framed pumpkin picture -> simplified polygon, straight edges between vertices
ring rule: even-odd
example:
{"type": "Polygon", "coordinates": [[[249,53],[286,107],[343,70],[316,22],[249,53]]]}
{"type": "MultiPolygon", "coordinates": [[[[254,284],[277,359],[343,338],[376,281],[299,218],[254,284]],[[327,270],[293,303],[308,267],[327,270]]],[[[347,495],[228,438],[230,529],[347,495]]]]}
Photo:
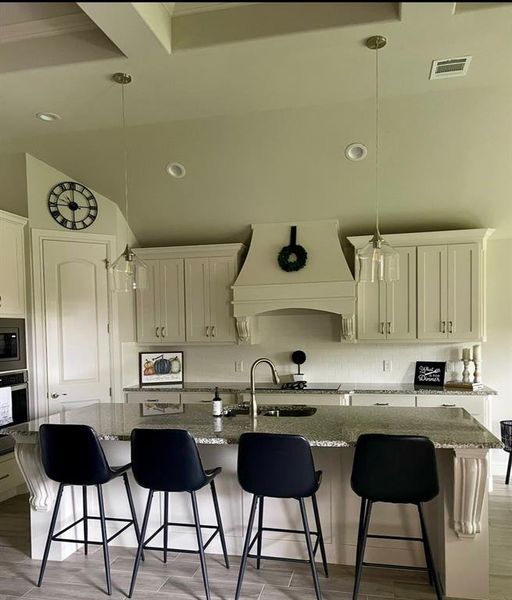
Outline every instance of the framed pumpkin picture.
{"type": "Polygon", "coordinates": [[[139,352],[139,381],[141,386],[179,384],[183,384],[184,378],[183,352],[178,351],[162,352],[157,352],[152,353],[144,352],[139,352]]]}

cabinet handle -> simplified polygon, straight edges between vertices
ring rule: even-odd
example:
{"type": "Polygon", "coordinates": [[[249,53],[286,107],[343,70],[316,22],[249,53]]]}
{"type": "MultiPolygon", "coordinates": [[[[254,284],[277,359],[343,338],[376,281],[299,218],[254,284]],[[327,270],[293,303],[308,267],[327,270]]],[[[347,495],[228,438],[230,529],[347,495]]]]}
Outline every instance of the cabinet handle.
{"type": "Polygon", "coordinates": [[[0,481],[1,481],[8,478],[10,475],[11,474],[8,474],[4,475],[0,477],[0,481]]]}
{"type": "Polygon", "coordinates": [[[214,337],[215,337],[215,326],[211,326],[211,336],[214,337]]]}
{"type": "Polygon", "coordinates": [[[384,322],[380,322],[380,333],[383,334],[385,333],[384,328],[385,325],[384,322]]]}
{"type": "Polygon", "coordinates": [[[158,339],[160,337],[159,332],[160,327],[156,327],[155,334],[158,339]]]}
{"type": "Polygon", "coordinates": [[[441,321],[441,331],[442,333],[446,333],[446,321],[442,320],[444,321],[441,321]]]}
{"type": "Polygon", "coordinates": [[[450,320],[449,323],[449,332],[450,334],[453,333],[453,321],[450,320]]]}
{"type": "Polygon", "coordinates": [[[389,406],[389,403],[388,402],[384,403],[378,403],[378,402],[374,404],[377,406],[389,406]]]}
{"type": "Polygon", "coordinates": [[[165,338],[166,336],[166,328],[164,325],[161,329],[161,334],[162,338],[165,338]]]}
{"type": "Polygon", "coordinates": [[[387,334],[391,334],[391,322],[387,322],[387,334]]]}
{"type": "Polygon", "coordinates": [[[454,407],[457,405],[454,403],[452,404],[442,404],[442,407],[454,407]]]}
{"type": "Polygon", "coordinates": [[[209,333],[210,327],[211,326],[206,326],[206,337],[209,337],[210,335],[210,331],[209,333]]]}

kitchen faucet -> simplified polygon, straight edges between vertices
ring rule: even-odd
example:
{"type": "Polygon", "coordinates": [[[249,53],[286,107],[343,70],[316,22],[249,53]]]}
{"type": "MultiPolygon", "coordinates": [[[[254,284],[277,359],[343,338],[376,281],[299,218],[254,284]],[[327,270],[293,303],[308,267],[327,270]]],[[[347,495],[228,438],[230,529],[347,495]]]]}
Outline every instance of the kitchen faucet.
{"type": "Polygon", "coordinates": [[[257,366],[264,363],[268,365],[271,368],[274,382],[277,385],[280,381],[279,376],[277,372],[276,368],[274,364],[270,359],[266,358],[258,358],[252,365],[250,374],[251,392],[250,415],[254,421],[257,417],[258,409],[257,405],[256,396],[255,370],[257,366]]]}

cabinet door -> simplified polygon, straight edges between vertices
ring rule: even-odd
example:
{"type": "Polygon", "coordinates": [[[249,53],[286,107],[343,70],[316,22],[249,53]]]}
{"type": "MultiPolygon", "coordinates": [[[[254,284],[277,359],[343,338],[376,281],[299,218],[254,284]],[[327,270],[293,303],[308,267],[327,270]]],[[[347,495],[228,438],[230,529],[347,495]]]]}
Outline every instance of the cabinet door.
{"type": "Polygon", "coordinates": [[[418,274],[418,339],[447,339],[448,334],[447,299],[447,245],[425,246],[417,248],[418,274]]]}
{"type": "Polygon", "coordinates": [[[24,248],[23,225],[6,221],[0,220],[0,316],[24,317],[25,312],[25,283],[24,248]]]}
{"type": "Polygon", "coordinates": [[[400,276],[398,281],[386,284],[386,337],[390,340],[407,340],[416,339],[416,247],[402,247],[396,249],[399,254],[400,276]]]}
{"type": "Polygon", "coordinates": [[[165,343],[185,341],[184,268],[184,263],[183,259],[167,259],[159,261],[160,316],[160,339],[165,343]]]}
{"type": "Polygon", "coordinates": [[[210,302],[209,279],[209,258],[189,258],[185,260],[185,287],[186,309],[186,340],[189,342],[207,342],[211,341],[210,302]]]}
{"type": "Polygon", "coordinates": [[[160,343],[162,340],[160,336],[160,272],[158,260],[144,259],[148,267],[147,284],[146,288],[136,290],[137,316],[137,338],[139,343],[160,343]]]}
{"type": "Polygon", "coordinates": [[[478,340],[481,336],[481,304],[480,300],[481,280],[481,257],[479,245],[475,243],[448,245],[448,337],[461,340],[478,340]]]}
{"type": "Polygon", "coordinates": [[[356,393],[351,396],[351,406],[366,406],[414,407],[416,406],[416,400],[415,396],[411,395],[381,394],[360,394],[356,393]]]}
{"type": "Polygon", "coordinates": [[[385,332],[386,310],[386,293],[385,284],[376,281],[372,283],[358,283],[357,310],[357,337],[361,340],[383,340],[386,336],[385,332]]]}
{"type": "Polygon", "coordinates": [[[232,292],[231,287],[234,281],[235,275],[235,262],[233,258],[229,257],[217,257],[209,259],[210,308],[210,312],[211,338],[212,342],[235,342],[235,333],[234,320],[232,314],[232,292]]]}

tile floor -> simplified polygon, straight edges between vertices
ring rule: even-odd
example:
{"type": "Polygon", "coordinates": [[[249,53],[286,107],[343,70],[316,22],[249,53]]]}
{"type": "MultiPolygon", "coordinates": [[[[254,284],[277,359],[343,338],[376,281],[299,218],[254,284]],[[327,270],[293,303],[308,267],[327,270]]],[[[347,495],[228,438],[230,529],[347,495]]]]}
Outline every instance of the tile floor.
{"type": "MultiPolygon", "coordinates": [[[[93,553],[85,558],[80,550],[62,563],[49,563],[43,588],[35,587],[40,562],[31,560],[27,554],[29,541],[27,529],[28,515],[27,496],[20,496],[0,504],[0,600],[15,600],[21,597],[54,600],[105,600],[102,554],[100,547],[92,547],[93,553]]],[[[203,600],[204,594],[197,556],[185,554],[172,554],[168,565],[164,565],[159,556],[149,554],[140,571],[135,599],[168,600],[203,600]]],[[[491,600],[512,600],[512,484],[508,489],[502,480],[498,480],[490,500],[491,563],[491,600]]],[[[251,565],[247,570],[243,590],[243,600],[314,600],[314,593],[307,565],[267,561],[259,572],[251,565]]],[[[434,600],[435,596],[422,573],[371,569],[365,569],[359,600],[434,600]]],[[[229,572],[224,568],[220,557],[209,555],[208,562],[212,600],[232,600],[236,584],[238,561],[234,556],[229,572]]],[[[113,586],[113,599],[125,599],[129,585],[134,552],[112,547],[111,552],[113,586]]],[[[349,600],[353,582],[353,570],[348,567],[332,565],[329,579],[321,578],[324,600],[349,600]]]]}

